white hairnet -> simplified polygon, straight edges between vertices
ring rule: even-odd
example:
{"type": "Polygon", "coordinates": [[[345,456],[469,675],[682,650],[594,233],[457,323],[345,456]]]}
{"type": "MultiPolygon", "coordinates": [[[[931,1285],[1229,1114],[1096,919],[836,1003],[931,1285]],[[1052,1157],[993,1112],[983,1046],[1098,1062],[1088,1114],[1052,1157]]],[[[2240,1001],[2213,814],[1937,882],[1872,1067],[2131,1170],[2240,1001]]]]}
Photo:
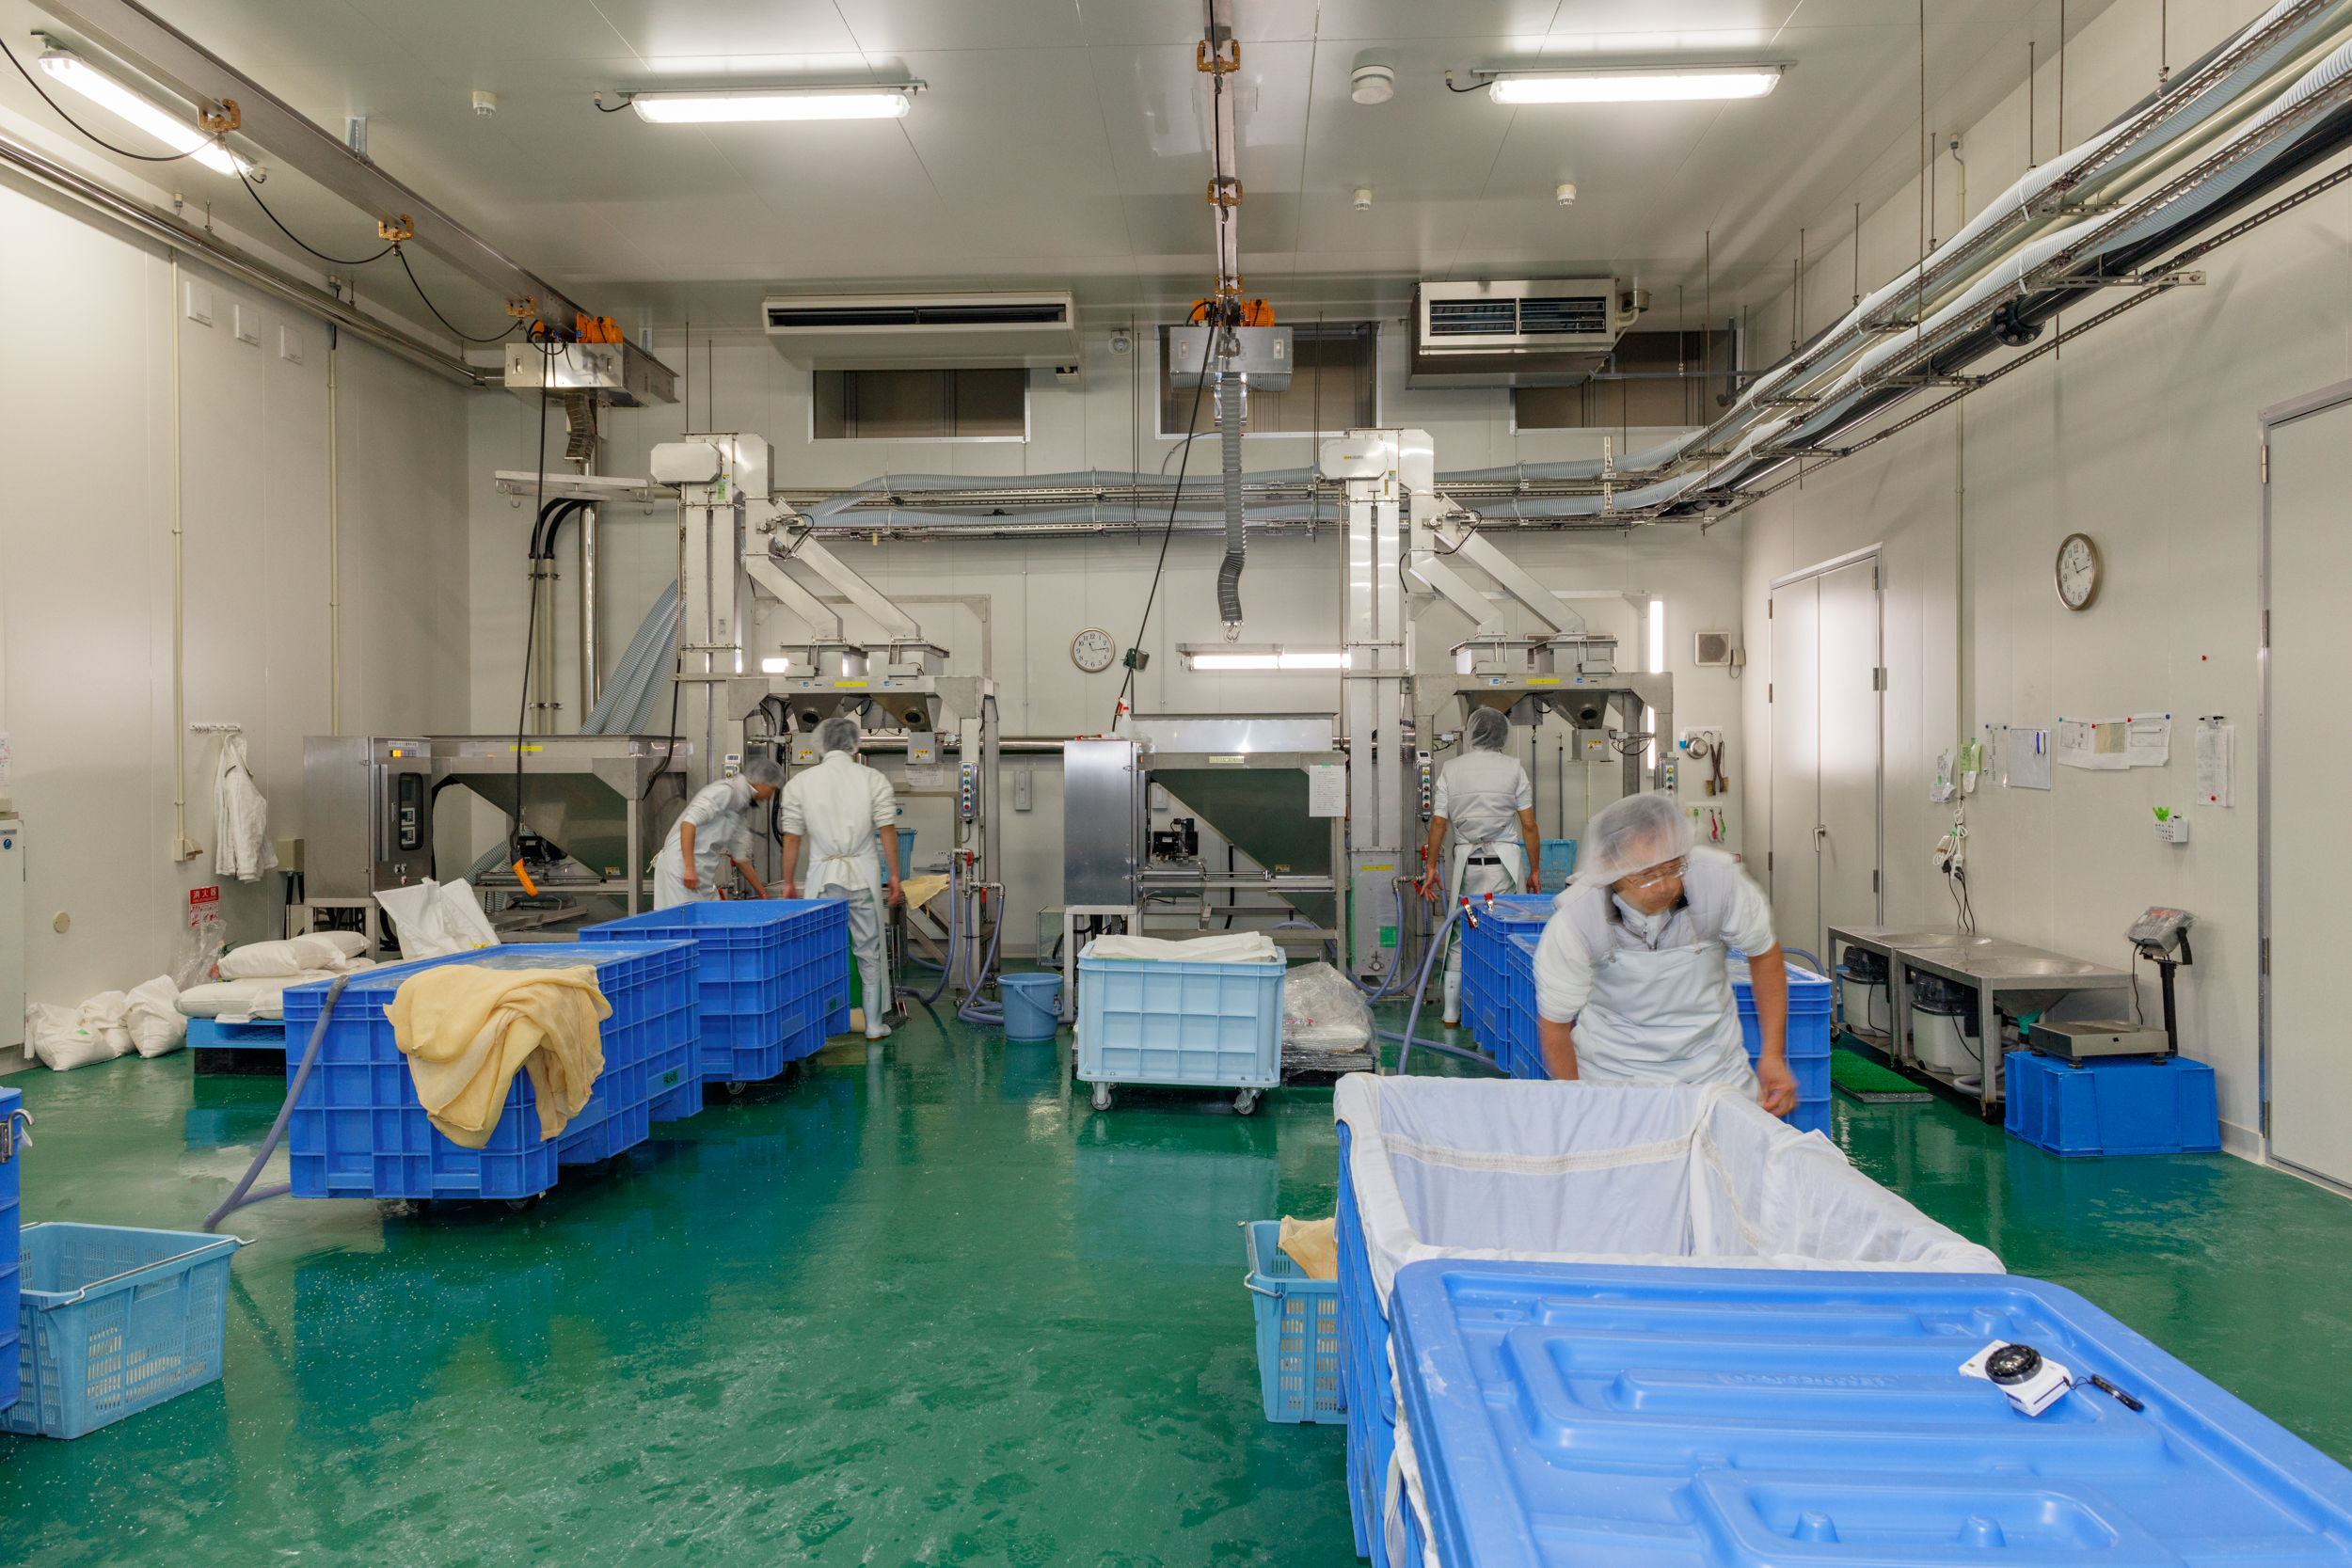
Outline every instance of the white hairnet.
{"type": "Polygon", "coordinates": [[[1689,819],[1674,796],[1661,791],[1627,796],[1602,808],[1590,818],[1583,840],[1580,843],[1572,880],[1579,885],[1609,885],[1623,878],[1686,856],[1693,845],[1693,832],[1689,819]]]}
{"type": "Polygon", "coordinates": [[[1509,736],[1509,724],[1506,716],[1499,710],[1481,706],[1470,715],[1464,733],[1467,748],[1498,752],[1505,749],[1509,736]]]}
{"type": "Polygon", "coordinates": [[[836,716],[822,721],[818,732],[820,751],[825,752],[841,752],[855,754],[861,736],[861,727],[856,720],[844,716],[836,716]]]}
{"type": "Polygon", "coordinates": [[[784,781],[784,773],[780,765],[771,757],[755,757],[748,761],[740,770],[740,776],[753,786],[781,787],[784,781]]]}

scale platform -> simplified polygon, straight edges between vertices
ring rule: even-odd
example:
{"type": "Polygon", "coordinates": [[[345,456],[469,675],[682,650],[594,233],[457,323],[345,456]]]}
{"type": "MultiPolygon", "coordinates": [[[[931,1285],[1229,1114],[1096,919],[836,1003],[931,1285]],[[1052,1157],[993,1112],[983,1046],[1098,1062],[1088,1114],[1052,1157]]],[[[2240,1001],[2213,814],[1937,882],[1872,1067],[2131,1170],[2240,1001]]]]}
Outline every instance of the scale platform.
{"type": "Polygon", "coordinates": [[[2036,1022],[2027,1041],[2029,1049],[2045,1055],[2076,1060],[2096,1056],[2138,1055],[2169,1055],[2172,1050],[2166,1030],[2146,1028],[2123,1021],[2095,1020],[2055,1022],[2036,1022]]]}

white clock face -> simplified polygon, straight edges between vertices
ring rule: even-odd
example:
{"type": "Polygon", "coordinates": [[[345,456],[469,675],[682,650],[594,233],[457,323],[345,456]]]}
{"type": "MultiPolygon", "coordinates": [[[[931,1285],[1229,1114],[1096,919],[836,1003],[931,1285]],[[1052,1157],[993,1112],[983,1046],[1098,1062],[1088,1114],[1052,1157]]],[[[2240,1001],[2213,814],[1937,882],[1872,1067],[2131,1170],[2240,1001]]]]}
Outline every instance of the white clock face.
{"type": "Polygon", "coordinates": [[[2068,536],[2059,547],[2055,565],[2056,586],[2062,603],[2071,610],[2081,610],[2090,603],[2098,589],[2101,564],[2096,547],[2087,536],[2078,533],[2068,536]]]}
{"type": "Polygon", "coordinates": [[[1097,628],[1087,628],[1074,638],[1071,647],[1071,656],[1078,668],[1088,673],[1101,673],[1111,665],[1116,656],[1116,644],[1107,632],[1097,628]]]}

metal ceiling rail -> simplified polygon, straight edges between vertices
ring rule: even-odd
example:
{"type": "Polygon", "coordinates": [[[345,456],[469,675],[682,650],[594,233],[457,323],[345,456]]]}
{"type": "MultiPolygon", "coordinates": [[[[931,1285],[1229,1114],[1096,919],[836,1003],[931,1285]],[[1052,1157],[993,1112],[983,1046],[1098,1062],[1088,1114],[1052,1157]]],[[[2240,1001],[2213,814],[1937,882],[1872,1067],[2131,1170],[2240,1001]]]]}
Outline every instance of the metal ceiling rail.
{"type": "Polygon", "coordinates": [[[49,189],[87,206],[139,234],[198,258],[292,306],[461,385],[477,388],[489,384],[483,375],[422,339],[410,336],[359,311],[356,307],[162,210],[149,206],[85,176],[5,135],[0,135],[0,167],[10,168],[49,189]]]}
{"type": "Polygon", "coordinates": [[[560,289],[535,275],[246,76],[133,0],[35,0],[42,8],[113,55],[198,105],[216,113],[228,100],[236,103],[240,133],[283,166],[295,169],[386,225],[413,230],[412,242],[509,302],[510,310],[528,299],[533,313],[568,331],[582,309],[560,289]]]}

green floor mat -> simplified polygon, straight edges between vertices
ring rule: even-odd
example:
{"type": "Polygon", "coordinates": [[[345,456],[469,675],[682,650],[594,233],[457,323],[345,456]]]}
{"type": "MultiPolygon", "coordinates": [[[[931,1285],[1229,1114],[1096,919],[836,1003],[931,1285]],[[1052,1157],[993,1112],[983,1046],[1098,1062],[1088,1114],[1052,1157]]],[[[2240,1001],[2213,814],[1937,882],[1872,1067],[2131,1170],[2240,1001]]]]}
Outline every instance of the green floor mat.
{"type": "Polygon", "coordinates": [[[1892,1070],[1846,1049],[1836,1049],[1831,1053],[1831,1075],[1834,1087],[1862,1104],[1930,1102],[1933,1095],[1892,1070]]]}

